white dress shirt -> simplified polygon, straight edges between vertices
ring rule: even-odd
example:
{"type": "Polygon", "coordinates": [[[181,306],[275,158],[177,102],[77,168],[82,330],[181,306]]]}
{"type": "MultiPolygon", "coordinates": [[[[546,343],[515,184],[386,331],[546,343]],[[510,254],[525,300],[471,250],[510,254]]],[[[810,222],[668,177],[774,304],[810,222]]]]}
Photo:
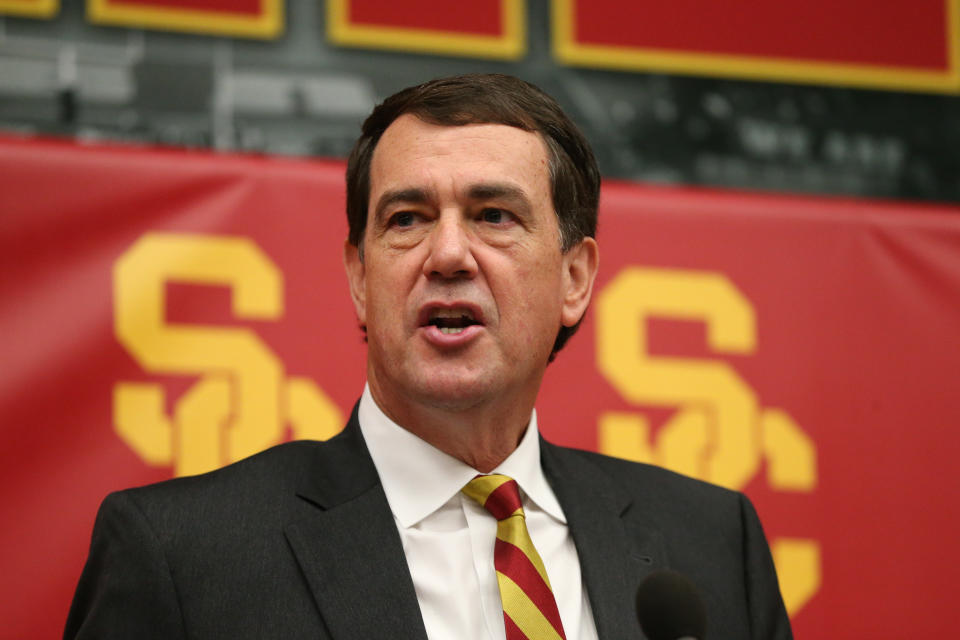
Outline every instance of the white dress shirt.
{"type": "MultiPolygon", "coordinates": [[[[432,640],[505,640],[503,615],[494,565],[494,544],[497,522],[482,506],[459,491],[479,472],[439,450],[391,421],[379,408],[366,387],[357,410],[361,430],[380,477],[401,538],[428,637],[432,640]]],[[[535,411],[517,449],[492,472],[509,476],[518,482],[529,534],[547,570],[568,640],[596,640],[597,634],[587,594],[582,584],[579,559],[561,508],[541,469],[537,423],[535,411]]]]}

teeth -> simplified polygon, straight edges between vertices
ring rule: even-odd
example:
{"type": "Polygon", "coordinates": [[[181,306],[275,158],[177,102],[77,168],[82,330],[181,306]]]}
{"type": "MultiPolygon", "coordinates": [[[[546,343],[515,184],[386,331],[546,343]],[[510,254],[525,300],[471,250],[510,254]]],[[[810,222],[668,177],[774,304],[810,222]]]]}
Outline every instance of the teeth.
{"type": "Polygon", "coordinates": [[[456,319],[465,318],[473,321],[473,315],[471,311],[467,309],[436,309],[431,312],[431,319],[443,318],[444,319],[456,319]]]}
{"type": "Polygon", "coordinates": [[[454,334],[458,334],[464,330],[464,328],[456,327],[439,327],[440,332],[447,335],[454,334]]]}

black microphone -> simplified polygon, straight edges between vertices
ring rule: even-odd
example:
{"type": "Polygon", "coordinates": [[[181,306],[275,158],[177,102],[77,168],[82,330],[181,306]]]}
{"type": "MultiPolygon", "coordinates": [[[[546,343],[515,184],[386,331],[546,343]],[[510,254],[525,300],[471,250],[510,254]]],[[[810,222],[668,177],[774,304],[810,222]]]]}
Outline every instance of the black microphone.
{"type": "Polygon", "coordinates": [[[704,640],[706,631],[706,613],[705,606],[695,585],[688,579],[679,573],[669,570],[658,570],[653,572],[641,583],[637,593],[637,614],[640,625],[645,635],[651,640],[704,640]]]}

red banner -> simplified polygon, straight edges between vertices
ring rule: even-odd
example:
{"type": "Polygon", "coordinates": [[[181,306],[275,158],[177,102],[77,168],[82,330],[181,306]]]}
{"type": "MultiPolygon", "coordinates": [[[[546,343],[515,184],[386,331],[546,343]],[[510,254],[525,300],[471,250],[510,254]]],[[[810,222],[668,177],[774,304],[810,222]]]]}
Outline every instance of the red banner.
{"type": "Polygon", "coordinates": [[[731,0],[723,3],[706,0],[676,0],[672,2],[625,2],[621,0],[553,0],[554,50],[560,62],[585,66],[729,76],[795,82],[810,82],[895,89],[960,92],[960,0],[936,0],[919,3],[909,0],[810,0],[800,3],[772,2],[768,0],[731,0]]]}
{"type": "MultiPolygon", "coordinates": [[[[956,512],[960,483],[949,470],[960,451],[960,395],[953,390],[960,363],[960,209],[947,207],[703,191],[607,183],[602,196],[600,240],[602,263],[595,300],[578,334],[549,368],[538,406],[543,430],[552,441],[656,463],[748,492],[764,521],[797,637],[888,638],[946,635],[960,560],[956,512]]],[[[327,438],[337,431],[363,387],[365,348],[350,305],[340,257],[345,230],[342,163],[91,146],[0,137],[0,325],[4,366],[0,372],[0,551],[5,578],[0,594],[4,638],[57,636],[86,553],[96,506],[110,490],[214,468],[291,437],[327,438]]]]}
{"type": "Polygon", "coordinates": [[[327,0],[327,30],[329,41],[337,45],[485,58],[518,59],[526,52],[526,20],[525,3],[519,0],[479,0],[457,4],[456,10],[451,10],[449,2],[442,0],[403,0],[387,3],[377,0],[327,0]]]}

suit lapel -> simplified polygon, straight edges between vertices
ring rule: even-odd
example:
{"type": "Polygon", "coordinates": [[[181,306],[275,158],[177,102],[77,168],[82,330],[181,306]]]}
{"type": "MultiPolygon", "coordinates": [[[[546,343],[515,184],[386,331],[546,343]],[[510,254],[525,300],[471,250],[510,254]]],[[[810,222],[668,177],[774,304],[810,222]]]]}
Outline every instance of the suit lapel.
{"type": "Polygon", "coordinates": [[[635,597],[640,582],[654,569],[664,564],[663,546],[657,532],[642,526],[631,525],[625,517],[632,507],[630,497],[606,474],[580,454],[551,445],[541,439],[541,458],[545,473],[564,511],[579,557],[583,582],[587,590],[599,639],[642,637],[636,616],[635,597]]]}
{"type": "MultiPolygon", "coordinates": [[[[403,638],[426,640],[427,636],[399,536],[386,497],[360,431],[355,409],[343,433],[318,448],[317,458],[297,494],[314,508],[309,516],[286,525],[284,532],[311,590],[330,635],[337,640],[367,640],[403,638]]],[[[611,478],[583,455],[541,441],[541,458],[545,473],[562,506],[578,552],[582,574],[600,639],[641,637],[635,613],[635,593],[640,582],[654,569],[665,565],[663,546],[658,534],[626,515],[639,509],[611,478]]]]}
{"type": "Polygon", "coordinates": [[[362,437],[355,412],[342,433],[318,449],[317,461],[298,492],[298,496],[315,506],[312,515],[285,526],[285,534],[309,585],[330,635],[337,640],[365,640],[407,638],[426,640],[426,633],[398,532],[377,474],[362,437]]]}

